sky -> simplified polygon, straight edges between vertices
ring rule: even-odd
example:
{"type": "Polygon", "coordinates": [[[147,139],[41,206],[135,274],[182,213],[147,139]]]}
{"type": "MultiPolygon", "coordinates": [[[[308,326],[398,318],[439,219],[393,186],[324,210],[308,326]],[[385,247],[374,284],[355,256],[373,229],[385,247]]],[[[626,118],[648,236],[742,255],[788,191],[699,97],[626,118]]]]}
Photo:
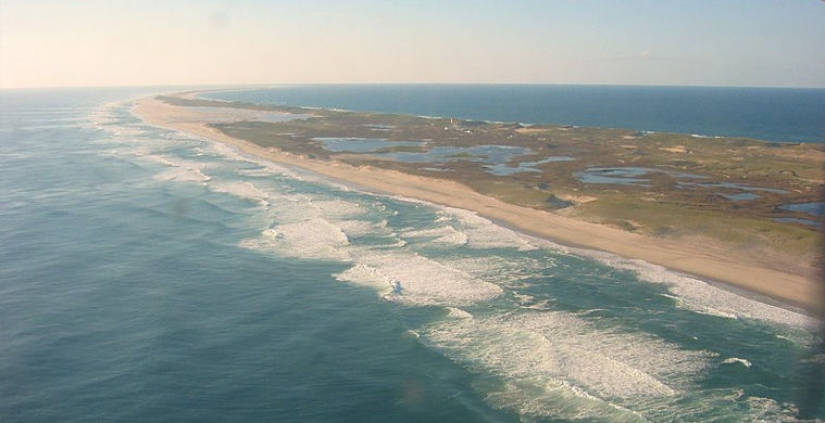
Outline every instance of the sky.
{"type": "Polygon", "coordinates": [[[73,1],[1,0],[0,5],[0,88],[92,86],[290,84],[319,83],[516,83],[796,87],[825,88],[825,1],[817,0],[431,0],[264,1],[260,0],[77,0],[73,1]]]}

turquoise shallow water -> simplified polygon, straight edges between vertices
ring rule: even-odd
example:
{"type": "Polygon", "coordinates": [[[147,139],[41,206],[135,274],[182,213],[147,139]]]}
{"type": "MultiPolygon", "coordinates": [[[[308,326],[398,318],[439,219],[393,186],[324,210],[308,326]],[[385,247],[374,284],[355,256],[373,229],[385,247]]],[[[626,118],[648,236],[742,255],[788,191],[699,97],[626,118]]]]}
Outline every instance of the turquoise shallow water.
{"type": "Polygon", "coordinates": [[[0,92],[0,297],[0,421],[541,421],[667,422],[680,421],[797,421],[812,365],[806,361],[817,342],[816,323],[797,313],[754,302],[660,268],[599,253],[567,248],[512,232],[465,211],[365,193],[241,155],[227,147],[147,125],[131,114],[131,99],[153,90],[102,89],[0,92]]]}

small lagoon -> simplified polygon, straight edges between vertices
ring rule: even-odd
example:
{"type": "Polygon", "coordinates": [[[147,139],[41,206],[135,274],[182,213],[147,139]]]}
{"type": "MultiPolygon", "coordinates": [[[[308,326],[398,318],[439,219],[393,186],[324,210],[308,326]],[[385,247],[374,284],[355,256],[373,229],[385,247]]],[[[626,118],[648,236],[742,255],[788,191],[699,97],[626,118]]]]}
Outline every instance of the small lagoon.
{"type": "Polygon", "coordinates": [[[779,207],[780,210],[805,213],[815,217],[821,217],[825,212],[825,202],[812,202],[810,203],[787,204],[779,207]]]}
{"type": "Polygon", "coordinates": [[[640,167],[592,167],[573,174],[582,182],[590,184],[610,184],[625,185],[648,186],[650,182],[649,175],[655,173],[660,173],[667,174],[675,178],[684,179],[705,179],[705,176],[688,173],[665,170],[640,167]]]}
{"type": "Polygon", "coordinates": [[[536,161],[519,163],[518,166],[510,166],[505,163],[484,166],[488,169],[488,173],[498,176],[509,176],[517,173],[526,172],[540,172],[542,171],[535,166],[555,162],[560,162],[575,161],[575,158],[567,156],[551,156],[542,160],[536,161]]]}

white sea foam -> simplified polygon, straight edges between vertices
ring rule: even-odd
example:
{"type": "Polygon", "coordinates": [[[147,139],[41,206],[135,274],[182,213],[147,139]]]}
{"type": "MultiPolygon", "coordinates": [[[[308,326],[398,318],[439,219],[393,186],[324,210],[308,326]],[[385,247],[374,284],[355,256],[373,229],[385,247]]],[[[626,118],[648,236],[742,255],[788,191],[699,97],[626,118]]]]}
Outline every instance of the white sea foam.
{"type": "Polygon", "coordinates": [[[144,158],[170,167],[172,169],[154,175],[154,179],[160,181],[197,182],[204,182],[211,179],[202,172],[206,164],[203,163],[159,155],[150,154],[142,157],[144,158]]]}
{"type": "Polygon", "coordinates": [[[470,313],[458,308],[452,307],[447,307],[448,313],[447,317],[454,319],[472,319],[473,315],[470,313]]]}
{"type": "Polygon", "coordinates": [[[270,202],[270,197],[268,193],[257,188],[253,183],[249,182],[234,181],[232,182],[219,182],[210,184],[209,188],[214,191],[217,192],[227,193],[235,196],[259,202],[263,206],[268,206],[270,202]]]}
{"type": "MultiPolygon", "coordinates": [[[[315,217],[321,218],[335,225],[343,232],[349,236],[378,235],[393,236],[392,231],[387,228],[388,222],[384,219],[376,221],[371,216],[371,205],[367,204],[362,205],[351,201],[320,196],[315,197],[299,194],[286,194],[276,200],[272,200],[272,206],[278,220],[296,222],[315,217]]],[[[396,238],[395,243],[400,242],[396,238]]]]}
{"type": "Polygon", "coordinates": [[[363,264],[357,264],[341,273],[335,275],[337,280],[373,288],[384,294],[389,294],[392,290],[392,280],[390,280],[380,271],[376,268],[363,264]]]}
{"type": "Polygon", "coordinates": [[[104,104],[98,107],[88,115],[89,126],[97,129],[101,129],[105,130],[107,126],[117,121],[117,113],[123,111],[126,107],[128,103],[119,101],[104,104]]]}
{"type": "Polygon", "coordinates": [[[574,251],[583,256],[587,256],[614,268],[635,272],[641,280],[649,282],[667,284],[670,288],[670,292],[681,300],[677,303],[684,308],[700,313],[725,318],[747,318],[800,327],[813,327],[817,326],[817,321],[811,317],[779,307],[767,304],[730,292],[697,279],[682,275],[662,267],[639,260],[626,259],[611,254],[587,250],[576,249],[574,251]]]}
{"type": "Polygon", "coordinates": [[[503,248],[516,248],[523,251],[534,250],[538,248],[528,240],[528,237],[511,230],[495,224],[491,221],[481,217],[474,212],[461,209],[445,207],[443,212],[454,218],[458,224],[458,229],[466,235],[467,239],[466,245],[472,248],[482,249],[503,248]]]}
{"type": "Polygon", "coordinates": [[[254,169],[241,169],[236,172],[240,175],[245,176],[262,177],[276,175],[288,176],[292,179],[301,180],[301,177],[295,172],[283,166],[274,163],[274,162],[243,153],[236,147],[220,142],[208,142],[208,151],[230,159],[252,163],[261,167],[254,169]]]}
{"type": "Polygon", "coordinates": [[[387,221],[374,222],[363,220],[345,220],[336,222],[339,227],[349,236],[361,236],[371,234],[378,234],[391,235],[390,231],[386,229],[387,221]]]}
{"type": "Polygon", "coordinates": [[[283,224],[289,223],[296,224],[313,219],[321,219],[337,228],[337,230],[349,236],[360,236],[372,234],[391,236],[392,232],[387,226],[387,220],[373,221],[368,218],[369,208],[359,204],[344,200],[313,197],[301,194],[284,194],[278,195],[267,193],[272,213],[276,220],[283,224]]]}
{"type": "Polygon", "coordinates": [[[460,306],[475,303],[493,298],[501,294],[502,290],[496,285],[473,278],[464,272],[445,266],[425,257],[408,252],[389,252],[367,251],[356,258],[357,265],[335,276],[338,280],[359,284],[382,287],[381,292],[387,300],[413,305],[427,305],[460,306]]]}
{"type": "Polygon", "coordinates": [[[752,364],[749,360],[744,359],[735,357],[731,357],[731,358],[726,359],[721,363],[726,364],[734,364],[738,363],[747,368],[751,368],[752,364]]]}
{"type": "Polygon", "coordinates": [[[438,258],[439,262],[467,273],[473,277],[482,279],[512,289],[522,289],[526,284],[525,280],[536,276],[536,272],[544,268],[550,268],[554,266],[552,258],[537,259],[525,256],[505,257],[494,255],[486,255],[482,257],[448,257],[438,258]]]}
{"type": "Polygon", "coordinates": [[[451,226],[441,226],[436,228],[404,231],[401,235],[404,238],[411,238],[419,240],[424,239],[431,239],[429,241],[437,244],[458,245],[466,245],[468,242],[468,238],[466,234],[457,230],[451,226]]]}
{"type": "Polygon", "coordinates": [[[286,168],[275,165],[271,165],[273,166],[269,166],[251,169],[239,169],[236,171],[239,176],[244,177],[269,177],[275,175],[289,175],[290,173],[286,168]]]}
{"type": "Polygon", "coordinates": [[[140,138],[146,134],[144,129],[136,127],[118,126],[109,126],[104,129],[108,131],[114,135],[121,141],[143,142],[140,138]]]}
{"type": "Polygon", "coordinates": [[[323,218],[323,215],[309,206],[309,201],[306,195],[295,193],[283,193],[283,189],[266,189],[270,196],[269,199],[270,205],[267,212],[274,221],[280,224],[295,223],[318,217],[323,218]]]}
{"type": "Polygon", "coordinates": [[[312,259],[350,261],[347,249],[342,247],[349,246],[349,240],[345,233],[337,226],[323,219],[313,218],[301,222],[281,225],[263,230],[260,237],[242,241],[241,246],[258,250],[271,251],[283,256],[312,259]]]}
{"type": "Polygon", "coordinates": [[[346,219],[363,216],[366,211],[365,207],[353,202],[339,199],[311,199],[309,205],[310,206],[320,211],[326,217],[336,219],[346,219]]]}
{"type": "Polygon", "coordinates": [[[446,234],[433,240],[433,242],[438,243],[453,245],[466,245],[469,240],[466,234],[462,232],[453,229],[446,234]]]}
{"type": "MultiPolygon", "coordinates": [[[[756,423],[765,423],[800,422],[798,415],[798,408],[786,403],[780,405],[776,400],[767,398],[757,397],[747,397],[746,401],[749,407],[753,412],[749,420],[756,423]]],[[[823,423],[822,419],[808,420],[812,423],[823,423]]]]}
{"type": "MultiPolygon", "coordinates": [[[[115,147],[114,149],[108,150],[101,150],[99,154],[110,157],[121,157],[128,156],[137,157],[139,160],[147,156],[153,155],[155,151],[149,144],[129,143],[113,143],[110,139],[105,140],[101,140],[93,143],[104,145],[107,147],[115,147]]],[[[158,160],[152,160],[156,162],[158,160]]]]}
{"type": "Polygon", "coordinates": [[[428,343],[471,369],[494,374],[502,379],[503,389],[486,394],[501,406],[514,408],[521,414],[534,414],[571,418],[573,413],[586,418],[613,416],[615,421],[638,421],[639,415],[625,407],[640,399],[673,397],[693,386],[692,377],[706,366],[710,353],[684,350],[654,337],[599,328],[567,313],[545,311],[482,318],[477,315],[470,319],[449,319],[426,327],[421,333],[428,343]]]}
{"type": "MultiPolygon", "coordinates": [[[[464,245],[477,249],[515,248],[521,251],[537,250],[536,239],[496,224],[472,211],[452,207],[442,206],[411,198],[399,196],[394,196],[395,200],[437,208],[440,216],[433,222],[439,224],[449,224],[434,228],[421,230],[409,227],[402,235],[410,237],[430,237],[440,235],[432,241],[445,244],[464,245]]],[[[564,248],[550,242],[539,241],[544,248],[564,248]]]]}
{"type": "Polygon", "coordinates": [[[521,294],[516,291],[513,291],[512,294],[514,298],[518,300],[520,304],[525,305],[531,303],[535,300],[535,297],[531,296],[532,295],[521,294]]]}
{"type": "Polygon", "coordinates": [[[199,168],[189,167],[177,167],[155,175],[153,178],[158,181],[194,182],[205,182],[210,180],[210,178],[202,173],[199,168]]]}

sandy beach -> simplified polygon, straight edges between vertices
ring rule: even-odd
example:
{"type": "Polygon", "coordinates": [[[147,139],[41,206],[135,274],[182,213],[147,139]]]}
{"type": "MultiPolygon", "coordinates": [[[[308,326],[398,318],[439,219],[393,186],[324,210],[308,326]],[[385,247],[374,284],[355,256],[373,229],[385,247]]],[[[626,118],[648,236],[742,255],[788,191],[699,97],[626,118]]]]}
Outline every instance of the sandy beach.
{"type": "Polygon", "coordinates": [[[153,98],[145,98],[136,103],[134,111],[150,124],[182,131],[235,146],[246,153],[267,159],[277,163],[307,170],[323,176],[353,184],[366,190],[412,198],[450,207],[465,209],[529,234],[545,238],[560,244],[603,251],[627,258],[637,259],[764,296],[817,313],[822,310],[817,269],[809,263],[788,263],[777,257],[766,257],[763,252],[733,251],[721,244],[709,242],[706,238],[671,240],[640,235],[551,213],[506,203],[480,194],[465,186],[452,181],[411,175],[395,171],[366,166],[356,167],[337,161],[321,160],[298,156],[273,149],[266,149],[246,141],[230,137],[207,125],[200,116],[196,109],[170,105],[153,98]]]}

